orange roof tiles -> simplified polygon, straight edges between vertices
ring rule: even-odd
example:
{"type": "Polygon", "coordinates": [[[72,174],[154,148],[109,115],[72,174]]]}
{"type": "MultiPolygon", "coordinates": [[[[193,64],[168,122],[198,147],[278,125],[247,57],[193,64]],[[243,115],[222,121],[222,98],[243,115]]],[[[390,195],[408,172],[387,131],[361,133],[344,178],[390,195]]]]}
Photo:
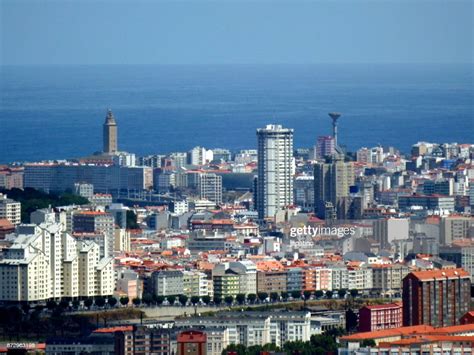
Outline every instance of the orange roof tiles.
{"type": "Polygon", "coordinates": [[[275,260],[276,261],[257,261],[256,266],[258,271],[268,271],[283,270],[285,269],[283,265],[279,262],[275,260]]]}
{"type": "Polygon", "coordinates": [[[463,325],[457,325],[439,328],[434,329],[430,334],[447,334],[447,335],[456,333],[469,332],[474,332],[474,324],[465,324],[463,325]]]}
{"type": "Polygon", "coordinates": [[[410,274],[420,280],[427,280],[437,278],[449,278],[466,277],[470,277],[469,273],[462,269],[458,268],[459,269],[451,269],[435,270],[415,271],[410,274]]]}
{"type": "Polygon", "coordinates": [[[346,341],[357,341],[367,339],[373,339],[393,337],[407,335],[422,334],[426,334],[436,328],[428,325],[416,325],[418,326],[413,326],[396,328],[376,331],[368,332],[363,332],[341,337],[340,339],[346,341]]]}

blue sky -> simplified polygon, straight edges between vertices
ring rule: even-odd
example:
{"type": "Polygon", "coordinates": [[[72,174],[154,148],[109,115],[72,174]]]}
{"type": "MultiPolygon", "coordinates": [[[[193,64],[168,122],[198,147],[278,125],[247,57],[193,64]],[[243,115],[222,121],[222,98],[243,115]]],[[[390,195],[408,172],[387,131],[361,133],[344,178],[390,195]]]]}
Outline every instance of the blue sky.
{"type": "Polygon", "coordinates": [[[99,1],[0,0],[1,22],[1,64],[178,64],[281,63],[446,63],[473,62],[473,0],[342,0],[232,1],[228,0],[212,1],[117,0],[99,1]]]}

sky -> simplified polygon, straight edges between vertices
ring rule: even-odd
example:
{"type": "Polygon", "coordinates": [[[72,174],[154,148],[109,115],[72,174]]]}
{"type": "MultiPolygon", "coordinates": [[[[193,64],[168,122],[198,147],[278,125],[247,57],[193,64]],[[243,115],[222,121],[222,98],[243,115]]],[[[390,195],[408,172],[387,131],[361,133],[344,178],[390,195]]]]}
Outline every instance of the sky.
{"type": "Polygon", "coordinates": [[[473,63],[473,0],[468,0],[258,0],[221,0],[217,1],[197,0],[180,1],[148,0],[62,0],[58,1],[38,0],[0,0],[0,38],[1,42],[0,65],[139,64],[208,64],[385,63],[473,63]]]}

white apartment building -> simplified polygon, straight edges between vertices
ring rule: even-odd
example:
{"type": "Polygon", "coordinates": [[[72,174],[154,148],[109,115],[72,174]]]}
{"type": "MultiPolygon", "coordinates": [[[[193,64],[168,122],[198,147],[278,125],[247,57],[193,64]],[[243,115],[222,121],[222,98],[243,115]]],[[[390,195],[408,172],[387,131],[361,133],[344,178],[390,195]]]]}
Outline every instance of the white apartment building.
{"type": "Polygon", "coordinates": [[[115,236],[115,220],[113,215],[104,212],[92,211],[78,211],[73,213],[73,233],[104,233],[106,241],[105,244],[106,245],[105,256],[114,256],[115,236]]]}
{"type": "Polygon", "coordinates": [[[194,165],[205,165],[207,161],[208,162],[212,161],[213,159],[213,151],[211,150],[206,150],[205,148],[197,146],[190,150],[188,154],[188,160],[189,164],[194,165]]]}
{"type": "Polygon", "coordinates": [[[331,267],[331,277],[332,290],[338,290],[343,289],[350,290],[355,289],[361,291],[368,290],[372,289],[373,285],[373,274],[371,268],[361,267],[355,268],[342,266],[340,267],[331,267]]]}
{"type": "Polygon", "coordinates": [[[64,297],[97,296],[113,295],[114,287],[113,258],[100,258],[99,246],[91,241],[78,241],[63,231],[60,223],[44,222],[38,225],[20,225],[13,243],[4,253],[4,257],[0,262],[0,301],[42,301],[64,297]]]}
{"type": "Polygon", "coordinates": [[[389,248],[392,242],[396,240],[404,240],[409,239],[409,219],[405,218],[387,218],[374,221],[373,230],[374,237],[380,244],[382,248],[389,248]]]}
{"type": "Polygon", "coordinates": [[[151,276],[152,288],[153,294],[160,296],[179,295],[183,294],[183,272],[176,270],[163,270],[153,272],[151,276]]]}
{"type": "Polygon", "coordinates": [[[0,219],[6,219],[10,221],[13,225],[17,225],[21,223],[21,203],[8,198],[7,199],[7,195],[5,195],[0,193],[0,219]]]}
{"type": "Polygon", "coordinates": [[[288,311],[290,312],[259,312],[251,313],[227,312],[219,313],[212,317],[201,317],[183,318],[176,321],[176,326],[197,327],[202,328],[206,332],[206,328],[217,327],[225,327],[228,332],[228,344],[241,344],[248,347],[256,345],[263,345],[272,343],[280,347],[285,343],[291,341],[309,341],[311,335],[311,316],[310,312],[288,311]]]}
{"type": "Polygon", "coordinates": [[[200,199],[206,199],[215,203],[218,204],[222,203],[222,176],[212,173],[200,173],[198,176],[198,183],[197,185],[200,199]]]}
{"type": "Polygon", "coordinates": [[[267,125],[265,128],[257,129],[258,147],[258,173],[256,197],[256,204],[258,213],[260,219],[269,218],[274,218],[278,211],[294,203],[293,202],[293,130],[284,128],[280,125],[267,125]]]}
{"type": "Polygon", "coordinates": [[[195,270],[190,271],[183,271],[183,291],[185,295],[189,297],[196,296],[203,297],[201,296],[206,296],[209,294],[208,287],[208,280],[206,274],[202,272],[195,270]]]}
{"type": "Polygon", "coordinates": [[[130,237],[130,232],[125,229],[121,228],[117,228],[116,230],[115,228],[115,238],[114,251],[121,252],[128,252],[131,250],[130,237]]]}
{"type": "Polygon", "coordinates": [[[231,270],[236,273],[239,277],[239,289],[238,293],[245,294],[245,295],[257,293],[257,269],[255,263],[249,260],[243,260],[232,262],[220,263],[215,266],[212,272],[213,276],[221,276],[225,274],[226,270],[231,270]]]}

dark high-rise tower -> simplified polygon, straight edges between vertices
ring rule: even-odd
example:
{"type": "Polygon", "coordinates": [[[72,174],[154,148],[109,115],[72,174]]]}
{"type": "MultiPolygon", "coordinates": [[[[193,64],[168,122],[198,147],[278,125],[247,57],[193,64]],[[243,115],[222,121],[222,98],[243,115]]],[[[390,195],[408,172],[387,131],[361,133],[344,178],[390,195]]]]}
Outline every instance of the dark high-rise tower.
{"type": "Polygon", "coordinates": [[[117,124],[113,115],[112,111],[109,109],[107,113],[106,119],[103,128],[103,153],[113,153],[117,152],[117,124]]]}

